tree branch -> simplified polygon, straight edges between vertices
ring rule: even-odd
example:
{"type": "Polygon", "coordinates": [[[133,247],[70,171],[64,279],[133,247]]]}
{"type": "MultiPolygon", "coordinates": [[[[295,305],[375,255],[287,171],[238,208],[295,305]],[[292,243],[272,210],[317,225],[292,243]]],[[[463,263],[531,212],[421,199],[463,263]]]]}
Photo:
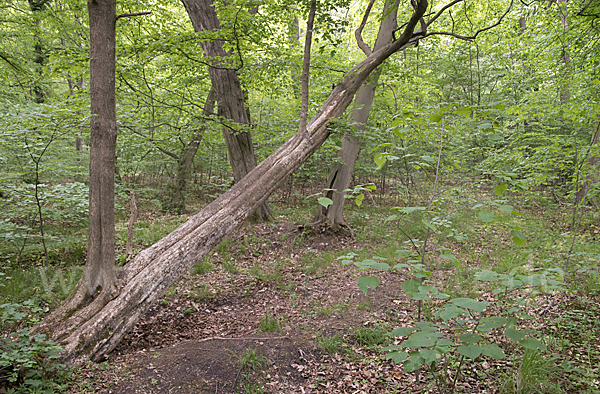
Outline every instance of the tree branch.
{"type": "MultiPolygon", "coordinates": [[[[433,17],[427,22],[427,27],[428,27],[445,12],[445,11],[453,6],[458,3],[463,1],[465,0],[455,0],[450,3],[446,5],[433,17]]],[[[511,4],[512,6],[512,1],[511,4]]]]}
{"type": "MultiPolygon", "coordinates": [[[[461,35],[451,32],[436,32],[426,33],[422,38],[434,35],[444,35],[453,37],[464,40],[471,41],[477,38],[478,35],[483,32],[491,29],[499,25],[511,9],[513,4],[514,0],[511,0],[510,4],[506,10],[499,18],[495,23],[491,25],[484,28],[479,29],[471,36],[465,36],[461,35]]],[[[456,0],[452,3],[456,3],[464,0],[456,0]]],[[[432,22],[428,22],[428,26],[432,22]]],[[[435,15],[437,16],[433,18],[435,18],[439,15],[435,15]]]]}
{"type": "MultiPolygon", "coordinates": [[[[151,142],[155,143],[155,140],[141,132],[130,126],[122,126],[130,130],[136,134],[141,136],[147,140],[151,142]]],[[[158,150],[174,159],[178,161],[179,160],[179,156],[155,144],[155,146],[158,150]]]]}
{"type": "Polygon", "coordinates": [[[117,20],[121,18],[131,17],[149,15],[153,13],[149,12],[140,12],[138,13],[131,13],[121,14],[116,17],[116,21],[117,20]]]}
{"type": "Polygon", "coordinates": [[[15,69],[15,70],[20,71],[21,71],[19,67],[12,63],[8,58],[8,57],[1,53],[0,54],[0,59],[4,60],[7,63],[15,69]]]}
{"type": "Polygon", "coordinates": [[[370,1],[364,13],[362,21],[359,27],[355,31],[355,35],[358,47],[362,50],[365,55],[367,56],[371,55],[372,51],[370,47],[364,41],[362,37],[362,32],[366,24],[369,15],[375,0],[370,0],[370,1]]]}
{"type": "Polygon", "coordinates": [[[584,15],[583,12],[585,12],[590,5],[592,4],[593,0],[589,0],[587,4],[575,15],[579,16],[583,16],[584,15]]]}

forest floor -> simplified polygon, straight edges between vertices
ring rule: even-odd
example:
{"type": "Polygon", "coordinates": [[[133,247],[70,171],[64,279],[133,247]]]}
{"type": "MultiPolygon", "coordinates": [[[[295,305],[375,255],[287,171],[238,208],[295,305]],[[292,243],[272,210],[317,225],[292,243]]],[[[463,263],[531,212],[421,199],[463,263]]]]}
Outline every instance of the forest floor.
{"type": "Polygon", "coordinates": [[[80,383],[93,386],[96,391],[119,393],[220,393],[249,392],[250,386],[268,393],[369,392],[391,392],[395,390],[418,390],[414,377],[404,374],[390,362],[382,362],[381,346],[386,332],[411,316],[414,308],[401,292],[401,284],[407,278],[397,273],[390,273],[382,276],[380,285],[366,296],[357,288],[355,267],[343,266],[336,261],[323,261],[322,253],[332,250],[355,250],[359,245],[348,235],[311,235],[303,239],[303,229],[281,223],[251,226],[237,232],[226,245],[231,261],[223,261],[219,253],[214,253],[212,260],[217,266],[200,275],[190,274],[178,283],[158,304],[153,307],[111,355],[107,364],[89,364],[81,372],[80,383]],[[366,327],[378,335],[372,348],[361,346],[356,337],[366,327]],[[254,352],[258,360],[265,360],[266,364],[255,371],[246,371],[242,365],[244,356],[252,358],[254,352]],[[252,245],[240,256],[239,245],[252,236],[252,245]]]}
{"type": "MultiPolygon", "coordinates": [[[[234,232],[166,292],[103,363],[89,363],[70,369],[69,393],[247,393],[353,394],[366,393],[600,393],[600,279],[597,274],[600,251],[599,212],[591,210],[575,222],[567,207],[542,196],[527,199],[515,192],[498,199],[489,183],[455,184],[448,182],[435,210],[439,213],[436,221],[428,222],[422,211],[409,206],[413,200],[427,201],[427,189],[419,195],[368,196],[361,208],[349,201],[346,210],[347,227],[337,235],[309,225],[315,204],[303,199],[271,198],[275,217],[272,223],[248,224],[234,232]],[[485,317],[504,319],[498,327],[476,334],[473,320],[456,316],[443,319],[440,313],[448,302],[428,296],[420,305],[402,289],[418,273],[423,240],[430,236],[426,257],[427,283],[454,299],[486,302],[485,317]],[[398,327],[422,327],[431,323],[452,345],[441,352],[430,367],[407,368],[408,364],[387,359],[390,352],[384,347],[404,344],[408,334],[389,334],[398,327]],[[528,275],[562,266],[571,247],[569,282],[557,291],[546,283],[523,290],[513,285],[528,275]],[[461,355],[458,347],[474,349],[498,345],[503,356],[495,358],[483,354],[470,358],[461,355]],[[396,269],[363,271],[349,260],[404,264],[396,269]],[[508,275],[501,292],[495,291],[501,279],[493,283],[474,279],[480,270],[508,275]],[[377,276],[380,284],[364,293],[356,281],[364,274],[377,276]],[[525,349],[524,343],[530,346],[536,337],[548,351],[525,349]],[[513,239],[515,228],[526,234],[526,243],[513,239]],[[511,333],[504,317],[519,316],[511,333]]],[[[188,218],[163,214],[138,202],[142,214],[136,227],[136,250],[143,250],[188,218]]],[[[22,269],[8,272],[12,297],[26,297],[46,306],[46,314],[59,300],[47,296],[34,268],[31,273],[22,269]]],[[[127,218],[122,216],[117,248],[123,249],[127,218]]],[[[424,356],[434,348],[429,336],[419,345],[424,356]]]]}
{"type": "MultiPolygon", "coordinates": [[[[354,265],[343,265],[337,257],[353,252],[376,248],[377,240],[357,237],[350,231],[337,234],[319,233],[300,225],[282,221],[266,224],[248,225],[236,232],[167,292],[126,337],[104,364],[87,364],[77,371],[71,392],[134,393],[401,393],[444,392],[454,385],[455,392],[472,393],[518,392],[507,388],[506,382],[516,390],[516,375],[521,373],[518,351],[501,360],[479,357],[478,362],[465,362],[457,379],[455,373],[442,374],[406,372],[401,365],[386,359],[382,347],[395,343],[388,333],[396,327],[408,326],[419,320],[416,302],[409,299],[402,290],[402,283],[413,276],[405,272],[392,270],[378,273],[380,284],[366,295],[357,287],[357,279],[361,274],[354,265]]],[[[597,309],[598,297],[581,297],[576,294],[547,293],[537,296],[525,309],[534,318],[530,327],[545,332],[561,331],[563,335],[572,335],[556,322],[565,320],[572,311],[583,312],[597,309]]],[[[460,282],[452,268],[441,267],[432,271],[431,283],[459,295],[470,286],[460,282]]],[[[546,370],[548,384],[559,388],[570,375],[564,370],[546,370]]],[[[483,235],[470,246],[481,247],[480,256],[490,247],[508,242],[500,237],[487,244],[483,235]]],[[[497,343],[508,352],[516,348],[504,335],[497,337],[497,343]]],[[[600,355],[600,346],[596,344],[584,349],[591,358],[600,355]]],[[[600,387],[585,383],[581,392],[597,393],[600,387]]],[[[578,372],[591,374],[590,383],[599,370],[596,363],[594,369],[583,369],[578,372]]],[[[477,296],[494,301],[491,293],[483,291],[477,296]]],[[[577,360],[580,366],[594,366],[594,361],[577,360]]],[[[459,359],[447,359],[447,364],[456,368],[459,359]]],[[[587,334],[598,337],[597,327],[587,334]]],[[[575,347],[562,347],[572,354],[575,347]]],[[[378,248],[387,241],[381,238],[378,248]]],[[[552,356],[544,360],[556,361],[552,356]]]]}

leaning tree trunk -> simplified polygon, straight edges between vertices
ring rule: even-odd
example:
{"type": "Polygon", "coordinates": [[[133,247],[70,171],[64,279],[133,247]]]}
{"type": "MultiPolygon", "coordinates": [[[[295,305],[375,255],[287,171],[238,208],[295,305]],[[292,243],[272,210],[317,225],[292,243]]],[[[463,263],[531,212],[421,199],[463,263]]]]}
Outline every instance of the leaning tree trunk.
{"type": "MultiPolygon", "coordinates": [[[[185,193],[189,177],[191,173],[193,161],[198,149],[204,133],[206,129],[206,123],[204,122],[194,133],[184,150],[178,158],[176,176],[173,187],[173,193],[170,206],[180,215],[185,211],[185,193]]],[[[216,93],[212,87],[206,99],[203,111],[203,117],[206,118],[213,114],[214,110],[214,105],[216,93]]]]}
{"type": "Polygon", "coordinates": [[[316,115],[309,123],[305,132],[299,132],[291,138],[229,190],[167,236],[140,253],[123,267],[118,276],[118,294],[108,302],[100,297],[94,299],[83,309],[60,309],[48,316],[39,327],[37,332],[46,332],[63,346],[62,360],[68,362],[90,359],[96,361],[102,360],[121,340],[153,303],[161,297],[172,284],[184,275],[225,237],[244,222],[268,197],[289,176],[317,150],[329,135],[328,125],[331,119],[341,116],[364,81],[390,55],[417,40],[420,36],[413,37],[414,28],[427,8],[427,0],[421,0],[399,38],[367,58],[349,71],[346,76],[333,90],[316,115]]]}
{"type": "MultiPolygon", "coordinates": [[[[345,199],[345,190],[349,188],[357,159],[360,151],[359,139],[345,132],[342,139],[342,146],[338,154],[341,160],[334,165],[327,180],[326,196],[334,202],[327,207],[319,205],[315,221],[319,222],[327,219],[333,231],[337,231],[344,223],[343,210],[345,199]]],[[[364,131],[371,109],[381,69],[376,69],[369,77],[357,92],[351,117],[356,131],[360,133],[364,131]]],[[[381,23],[373,51],[377,51],[394,40],[392,33],[397,26],[397,12],[399,0],[387,0],[384,6],[384,18],[381,23]]],[[[361,28],[357,32],[357,41],[367,56],[370,54],[370,50],[362,40],[360,36],[361,28]]]]}
{"type": "MultiPolygon", "coordinates": [[[[238,182],[256,166],[257,162],[250,132],[240,129],[250,125],[250,118],[245,103],[245,98],[237,72],[227,60],[230,56],[223,48],[223,40],[202,41],[201,46],[208,57],[217,59],[209,70],[210,79],[215,92],[219,117],[233,122],[223,126],[223,132],[235,181],[238,182]]],[[[220,23],[212,0],[182,0],[196,32],[215,30],[220,30],[220,23]]],[[[265,221],[270,219],[272,215],[266,202],[259,206],[253,216],[254,220],[265,221]]]]}

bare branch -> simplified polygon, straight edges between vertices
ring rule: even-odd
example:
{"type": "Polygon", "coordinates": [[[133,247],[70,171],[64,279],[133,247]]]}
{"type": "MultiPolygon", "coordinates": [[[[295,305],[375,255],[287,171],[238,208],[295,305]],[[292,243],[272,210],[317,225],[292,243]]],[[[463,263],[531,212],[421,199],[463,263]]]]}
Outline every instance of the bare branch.
{"type": "Polygon", "coordinates": [[[21,71],[20,68],[11,62],[8,57],[1,53],[0,54],[0,59],[4,60],[6,62],[16,70],[19,71],[21,71]]]}
{"type": "Polygon", "coordinates": [[[149,12],[140,12],[138,13],[131,13],[121,14],[116,17],[116,21],[117,20],[121,18],[131,17],[149,15],[153,13],[149,12]]]}
{"type": "Polygon", "coordinates": [[[575,15],[580,16],[584,16],[584,14],[583,14],[591,4],[593,0],[589,0],[587,4],[575,15]]]}
{"type": "Polygon", "coordinates": [[[460,2],[465,1],[463,0],[455,0],[450,3],[446,5],[433,17],[427,22],[427,27],[428,27],[437,19],[449,8],[460,2]]]}
{"type": "Polygon", "coordinates": [[[372,51],[370,47],[364,41],[362,37],[362,32],[366,24],[371,10],[375,0],[370,0],[370,1],[366,9],[360,26],[356,29],[355,34],[357,44],[362,51],[367,56],[371,55],[372,51]]]}
{"type": "MultiPolygon", "coordinates": [[[[147,140],[154,143],[155,141],[154,139],[137,130],[133,127],[129,126],[122,126],[141,136],[147,140]]],[[[155,144],[155,147],[160,151],[176,160],[179,160],[179,156],[155,144]]]]}
{"type": "MultiPolygon", "coordinates": [[[[478,35],[483,32],[491,29],[499,25],[511,9],[513,4],[514,0],[511,1],[505,12],[503,13],[495,23],[484,28],[478,29],[473,35],[469,36],[465,36],[453,33],[454,32],[433,32],[425,34],[422,38],[434,35],[444,35],[449,36],[468,41],[471,41],[477,38],[478,35]]],[[[455,0],[454,3],[456,3],[463,0],[455,0]]],[[[432,22],[430,21],[428,25],[432,22]]]]}

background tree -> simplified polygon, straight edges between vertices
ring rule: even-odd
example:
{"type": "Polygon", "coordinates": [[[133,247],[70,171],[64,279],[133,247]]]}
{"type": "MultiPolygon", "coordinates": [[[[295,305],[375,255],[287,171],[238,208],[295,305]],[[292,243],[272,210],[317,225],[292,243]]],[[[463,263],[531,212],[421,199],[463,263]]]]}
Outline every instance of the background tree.
{"type": "MultiPolygon", "coordinates": [[[[209,72],[217,103],[217,114],[225,120],[233,121],[223,125],[223,132],[235,181],[238,182],[252,170],[257,164],[250,130],[236,130],[237,127],[247,128],[250,124],[250,114],[247,108],[244,93],[237,74],[237,70],[231,60],[232,54],[226,52],[223,48],[223,41],[217,38],[207,41],[201,41],[201,45],[206,55],[213,59],[209,68],[209,72]]],[[[196,32],[205,32],[218,33],[220,29],[220,24],[215,6],[211,0],[184,0],[183,2],[196,32]]],[[[266,203],[258,208],[255,214],[256,220],[269,220],[271,213],[266,203]]]]}
{"type": "MultiPolygon", "coordinates": [[[[359,137],[347,132],[344,132],[339,153],[340,162],[334,164],[327,181],[325,196],[333,201],[329,206],[318,206],[317,222],[325,217],[330,221],[332,230],[337,231],[340,225],[344,223],[343,210],[346,194],[344,190],[348,189],[351,183],[354,167],[360,151],[359,137]]],[[[393,33],[397,28],[397,21],[398,1],[386,1],[382,9],[381,22],[373,50],[363,41],[362,32],[367,22],[374,1],[370,1],[363,19],[355,34],[358,45],[367,57],[389,43],[393,41],[393,33]]],[[[359,134],[364,131],[371,109],[381,70],[377,69],[357,92],[351,116],[351,124],[354,133],[359,134]]]]}

